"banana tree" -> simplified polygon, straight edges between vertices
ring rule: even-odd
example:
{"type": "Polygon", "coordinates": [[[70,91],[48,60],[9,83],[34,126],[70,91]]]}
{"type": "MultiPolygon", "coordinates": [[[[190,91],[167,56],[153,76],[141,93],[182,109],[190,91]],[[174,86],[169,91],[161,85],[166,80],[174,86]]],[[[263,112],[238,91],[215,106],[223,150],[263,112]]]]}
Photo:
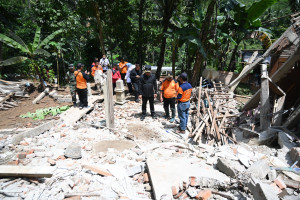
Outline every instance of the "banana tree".
{"type": "Polygon", "coordinates": [[[41,41],[41,31],[40,27],[37,27],[35,34],[35,36],[33,42],[28,45],[26,45],[22,39],[16,35],[12,33],[9,35],[12,37],[5,36],[7,35],[0,34],[0,42],[2,42],[7,45],[13,48],[20,50],[20,52],[24,55],[13,57],[3,61],[0,61],[0,66],[7,66],[15,64],[22,62],[26,60],[30,60],[31,64],[34,68],[35,72],[39,77],[41,83],[43,87],[44,85],[42,77],[42,72],[39,68],[37,61],[38,57],[41,56],[48,57],[52,55],[49,52],[44,49],[45,44],[46,45],[52,40],[59,34],[64,31],[58,30],[54,32],[41,41]]]}

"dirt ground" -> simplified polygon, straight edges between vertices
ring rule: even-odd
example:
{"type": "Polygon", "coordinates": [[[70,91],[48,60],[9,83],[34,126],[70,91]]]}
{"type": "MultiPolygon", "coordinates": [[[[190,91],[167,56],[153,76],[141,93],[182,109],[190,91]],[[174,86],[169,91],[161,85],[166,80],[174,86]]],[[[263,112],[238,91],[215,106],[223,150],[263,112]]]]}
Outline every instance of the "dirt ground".
{"type": "MultiPolygon", "coordinates": [[[[71,103],[59,103],[57,102],[53,99],[48,96],[46,96],[37,104],[32,104],[32,102],[39,94],[41,94],[36,91],[32,92],[34,93],[31,93],[29,98],[19,98],[15,99],[20,103],[18,103],[18,107],[11,108],[9,109],[10,110],[0,111],[0,127],[1,129],[12,128],[19,128],[26,127],[28,128],[36,126],[41,124],[42,121],[46,121],[48,119],[52,117],[53,116],[48,116],[43,120],[34,120],[30,118],[20,118],[19,116],[28,112],[34,112],[38,109],[52,107],[68,105],[71,105],[71,103]]],[[[69,92],[68,88],[64,91],[59,91],[59,94],[69,94],[69,92]]]]}
{"type": "Polygon", "coordinates": [[[135,136],[136,139],[145,140],[151,140],[152,138],[157,139],[161,138],[160,137],[159,134],[154,131],[150,128],[152,127],[148,127],[143,124],[128,124],[128,131],[135,136]]]}

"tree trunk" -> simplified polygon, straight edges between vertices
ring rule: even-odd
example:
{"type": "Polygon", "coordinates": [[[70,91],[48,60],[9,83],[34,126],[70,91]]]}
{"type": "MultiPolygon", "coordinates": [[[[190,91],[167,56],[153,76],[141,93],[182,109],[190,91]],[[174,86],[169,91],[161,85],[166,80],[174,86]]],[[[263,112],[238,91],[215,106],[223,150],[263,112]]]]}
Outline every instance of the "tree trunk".
{"type": "Polygon", "coordinates": [[[240,40],[238,40],[236,45],[232,53],[232,54],[229,65],[229,71],[233,72],[236,68],[236,61],[235,59],[238,48],[239,45],[242,40],[241,38],[240,40]]]}
{"type": "Polygon", "coordinates": [[[177,52],[176,41],[175,43],[172,49],[173,49],[172,54],[172,71],[173,77],[175,80],[175,71],[176,57],[176,50],[177,52]]]}
{"type": "MultiPolygon", "coordinates": [[[[216,0],[211,0],[211,1],[207,9],[206,15],[204,20],[203,23],[200,34],[200,39],[203,46],[207,49],[209,49],[208,37],[210,28],[209,29],[210,22],[211,24],[211,19],[214,12],[214,8],[216,3],[216,0]]],[[[202,55],[200,51],[197,51],[196,56],[196,58],[193,70],[193,74],[191,82],[193,86],[197,85],[203,65],[204,60],[204,56],[202,55]]]]}
{"type": "Polygon", "coordinates": [[[163,27],[161,44],[159,58],[157,64],[156,78],[159,79],[161,72],[162,66],[164,62],[164,57],[166,45],[166,37],[165,35],[170,24],[170,20],[174,11],[175,10],[177,6],[179,1],[177,0],[166,0],[163,6],[164,11],[163,18],[163,27]]]}
{"type": "MultiPolygon", "coordinates": [[[[0,42],[0,61],[2,61],[2,46],[3,46],[2,42],[0,42]]],[[[0,76],[2,72],[2,66],[0,66],[0,76]]]]}
{"type": "Polygon", "coordinates": [[[141,67],[144,61],[144,54],[143,45],[144,41],[142,40],[144,40],[143,29],[143,16],[145,0],[140,0],[139,9],[138,17],[139,15],[138,21],[139,29],[138,46],[138,63],[139,63],[141,67]]]}
{"type": "Polygon", "coordinates": [[[98,2],[94,2],[94,9],[96,17],[98,30],[99,31],[98,35],[100,43],[101,51],[103,56],[105,53],[104,42],[103,33],[101,21],[99,7],[98,2]]]}

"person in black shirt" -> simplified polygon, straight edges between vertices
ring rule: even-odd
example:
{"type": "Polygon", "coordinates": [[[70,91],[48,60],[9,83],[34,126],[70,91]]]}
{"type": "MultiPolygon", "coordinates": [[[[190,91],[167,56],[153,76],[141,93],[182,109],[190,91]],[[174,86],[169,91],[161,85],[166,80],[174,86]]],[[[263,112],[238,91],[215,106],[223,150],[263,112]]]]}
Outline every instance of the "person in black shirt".
{"type": "Polygon", "coordinates": [[[138,64],[134,65],[136,66],[135,69],[132,70],[130,74],[131,83],[134,89],[135,101],[136,102],[138,103],[139,101],[138,97],[139,95],[139,89],[140,79],[142,75],[142,70],[140,69],[140,65],[138,64]]]}
{"type": "Polygon", "coordinates": [[[151,73],[151,66],[147,65],[145,67],[145,72],[141,77],[139,90],[139,94],[140,94],[139,98],[142,98],[142,113],[141,120],[142,122],[145,118],[146,114],[146,105],[148,100],[149,100],[150,106],[151,115],[153,119],[156,119],[157,118],[155,113],[154,106],[154,98],[158,97],[157,96],[157,85],[155,76],[152,74],[151,73]]]}

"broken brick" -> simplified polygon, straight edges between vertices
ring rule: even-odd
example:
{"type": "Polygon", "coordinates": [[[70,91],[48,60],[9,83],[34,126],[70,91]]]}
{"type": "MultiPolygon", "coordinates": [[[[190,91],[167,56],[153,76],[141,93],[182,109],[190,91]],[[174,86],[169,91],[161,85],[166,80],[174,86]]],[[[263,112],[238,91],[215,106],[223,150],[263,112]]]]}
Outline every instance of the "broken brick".
{"type": "Polygon", "coordinates": [[[26,157],[26,152],[21,152],[17,154],[17,158],[20,159],[25,159],[26,157]]]}
{"type": "Polygon", "coordinates": [[[16,161],[11,161],[6,164],[10,165],[18,165],[19,164],[19,160],[14,160],[16,161]]]}
{"type": "Polygon", "coordinates": [[[143,177],[144,179],[145,184],[146,183],[150,181],[149,180],[148,173],[144,173],[143,177]]]}
{"type": "Polygon", "coordinates": [[[64,198],[64,200],[81,200],[81,196],[72,196],[74,197],[64,198]]]}
{"type": "Polygon", "coordinates": [[[212,194],[211,190],[202,190],[197,194],[196,199],[199,200],[208,200],[212,195],[212,194]]]}
{"type": "Polygon", "coordinates": [[[195,187],[196,185],[196,177],[192,176],[190,178],[190,186],[195,187]]]}
{"type": "Polygon", "coordinates": [[[24,146],[28,146],[29,144],[29,143],[25,141],[21,141],[20,144],[24,146]]]}
{"type": "Polygon", "coordinates": [[[56,160],[65,160],[66,159],[65,156],[62,155],[58,157],[57,156],[56,160]]]}
{"type": "Polygon", "coordinates": [[[281,190],[286,188],[287,187],[285,183],[280,179],[278,179],[278,178],[274,180],[274,182],[281,190]]]}
{"type": "Polygon", "coordinates": [[[28,154],[26,155],[33,154],[35,150],[33,149],[28,150],[26,153],[28,154]]]}
{"type": "Polygon", "coordinates": [[[52,166],[56,165],[56,163],[53,159],[49,158],[48,159],[48,163],[52,166]]]}
{"type": "Polygon", "coordinates": [[[171,187],[172,193],[172,195],[175,196],[179,193],[179,188],[177,186],[173,186],[171,187]]]}
{"type": "Polygon", "coordinates": [[[282,190],[274,183],[272,183],[271,186],[273,187],[274,191],[274,192],[276,195],[282,192],[282,190]]]}

